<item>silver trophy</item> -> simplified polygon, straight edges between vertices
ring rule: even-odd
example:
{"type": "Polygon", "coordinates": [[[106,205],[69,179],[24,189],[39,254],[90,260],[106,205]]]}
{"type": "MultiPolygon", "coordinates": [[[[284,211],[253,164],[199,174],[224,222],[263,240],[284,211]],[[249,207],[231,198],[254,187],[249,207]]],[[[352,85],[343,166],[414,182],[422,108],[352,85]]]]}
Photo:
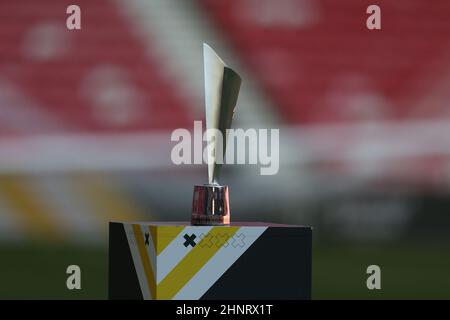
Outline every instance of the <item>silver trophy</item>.
{"type": "Polygon", "coordinates": [[[227,138],[227,130],[230,129],[241,84],[241,78],[233,69],[229,68],[208,44],[203,44],[204,65],[205,99],[206,126],[208,141],[207,147],[208,161],[208,184],[200,185],[195,185],[194,190],[191,223],[194,225],[226,225],[230,224],[230,212],[228,186],[219,184],[218,182],[222,165],[224,161],[227,138]]]}

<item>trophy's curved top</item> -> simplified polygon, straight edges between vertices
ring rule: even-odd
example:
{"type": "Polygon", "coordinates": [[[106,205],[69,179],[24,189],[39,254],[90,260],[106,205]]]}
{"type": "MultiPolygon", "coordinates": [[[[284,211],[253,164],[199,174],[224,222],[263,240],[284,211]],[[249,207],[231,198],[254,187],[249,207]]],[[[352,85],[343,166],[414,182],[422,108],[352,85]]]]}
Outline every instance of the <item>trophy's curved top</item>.
{"type": "Polygon", "coordinates": [[[225,155],[227,133],[226,131],[230,128],[238,96],[241,83],[241,78],[238,73],[228,67],[209,45],[203,42],[204,65],[205,99],[206,129],[218,129],[222,134],[223,139],[222,143],[218,143],[218,137],[215,138],[213,143],[208,143],[208,180],[209,184],[217,184],[219,174],[223,161],[216,161],[216,154],[222,155],[222,160],[225,155]],[[217,151],[214,154],[212,148],[217,151]]]}

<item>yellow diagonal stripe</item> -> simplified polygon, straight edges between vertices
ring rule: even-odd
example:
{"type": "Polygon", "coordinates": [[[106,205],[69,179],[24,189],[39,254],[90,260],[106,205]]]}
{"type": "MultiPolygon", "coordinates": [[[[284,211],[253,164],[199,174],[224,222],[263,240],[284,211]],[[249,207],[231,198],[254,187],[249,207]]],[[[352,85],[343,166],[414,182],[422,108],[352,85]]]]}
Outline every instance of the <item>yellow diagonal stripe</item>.
{"type": "Polygon", "coordinates": [[[0,177],[0,190],[9,206],[20,220],[20,224],[28,233],[50,240],[61,239],[63,238],[62,233],[58,227],[58,223],[57,218],[52,216],[49,214],[50,210],[46,205],[44,201],[35,194],[34,194],[32,189],[28,188],[26,180],[19,176],[4,175],[0,177]]]}
{"type": "Polygon", "coordinates": [[[150,233],[152,240],[153,245],[156,253],[156,255],[158,255],[157,248],[157,231],[158,227],[156,226],[149,226],[150,233]]]}
{"type": "Polygon", "coordinates": [[[158,255],[173,241],[184,228],[184,226],[159,226],[161,227],[152,226],[150,230],[152,234],[152,237],[154,241],[156,250],[156,254],[158,255]]]}
{"type": "Polygon", "coordinates": [[[180,289],[184,287],[189,280],[206,264],[227,241],[229,239],[238,231],[239,227],[230,227],[226,228],[222,227],[214,227],[170,272],[160,283],[158,286],[157,295],[157,299],[161,299],[168,300],[173,298],[180,289]],[[215,243],[210,243],[211,239],[214,239],[215,243]]]}
{"type": "Polygon", "coordinates": [[[156,293],[155,273],[152,269],[150,262],[150,259],[148,255],[147,249],[145,248],[144,237],[140,225],[134,224],[132,226],[139,252],[142,263],[146,277],[149,290],[151,294],[152,299],[155,299],[156,296],[155,291],[156,293]]]}
{"type": "Polygon", "coordinates": [[[127,194],[119,189],[117,184],[113,181],[104,176],[100,175],[89,176],[85,175],[76,175],[72,181],[78,193],[85,199],[92,210],[92,212],[103,225],[107,221],[113,220],[134,221],[140,221],[144,215],[141,209],[137,206],[133,200],[128,198],[127,194]]]}

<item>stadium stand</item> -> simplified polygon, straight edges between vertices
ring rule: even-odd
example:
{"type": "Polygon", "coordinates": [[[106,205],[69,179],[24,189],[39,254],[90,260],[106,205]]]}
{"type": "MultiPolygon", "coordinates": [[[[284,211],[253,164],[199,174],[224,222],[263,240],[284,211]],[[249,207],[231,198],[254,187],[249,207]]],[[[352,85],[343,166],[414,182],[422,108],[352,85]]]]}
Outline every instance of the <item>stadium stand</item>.
{"type": "Polygon", "coordinates": [[[0,1],[0,64],[2,88],[0,95],[2,105],[1,130],[5,133],[23,132],[33,128],[39,128],[43,131],[64,132],[120,132],[165,129],[186,126],[191,119],[184,104],[177,95],[177,89],[166,77],[157,59],[144,49],[141,43],[113,2],[107,0],[93,1],[78,1],[77,4],[82,8],[83,30],[68,32],[65,22],[66,17],[65,12],[71,1],[57,1],[45,0],[39,1],[26,0],[22,1],[0,1]],[[27,107],[20,103],[10,104],[14,93],[21,96],[21,102],[28,102],[27,107]],[[39,126],[39,119],[46,119],[45,124],[39,126]],[[15,117],[20,111],[21,117],[15,117]]]}
{"type": "Polygon", "coordinates": [[[286,121],[292,124],[372,120],[400,120],[448,117],[448,91],[442,88],[437,92],[430,92],[439,83],[448,85],[450,68],[450,49],[448,39],[450,32],[448,17],[450,5],[447,1],[435,1],[432,6],[425,0],[402,2],[379,0],[376,4],[382,8],[382,30],[369,31],[365,22],[368,15],[363,15],[371,2],[355,0],[342,2],[330,0],[313,1],[308,0],[296,1],[290,0],[274,1],[238,1],[200,0],[202,5],[260,80],[286,121]]]}
{"type": "MultiPolygon", "coordinates": [[[[26,156],[28,162],[38,162],[39,156],[44,150],[36,139],[68,134],[77,139],[87,135],[88,140],[99,135],[150,132],[185,127],[191,124],[192,119],[185,102],[178,97],[176,85],[168,79],[159,61],[145,48],[115,3],[108,0],[91,1],[81,0],[76,2],[82,9],[82,31],[68,31],[66,27],[66,8],[73,2],[44,0],[40,1],[23,0],[17,1],[0,1],[0,138],[3,154],[10,154],[11,163],[21,163],[26,156]],[[18,137],[26,137],[20,144],[28,145],[26,154],[15,149],[14,144],[18,137]]],[[[149,215],[148,207],[145,211],[135,201],[119,179],[99,173],[83,174],[77,171],[65,176],[54,175],[51,171],[44,175],[4,171],[8,164],[3,162],[0,180],[0,238],[11,239],[33,238],[44,240],[65,240],[79,242],[101,240],[110,218],[136,220],[149,215]]],[[[113,137],[108,145],[119,144],[118,140],[113,137]]],[[[59,150],[55,150],[55,161],[59,150]]],[[[86,158],[86,163],[94,160],[86,158]]],[[[64,142],[58,146],[64,147],[64,142]]]]}

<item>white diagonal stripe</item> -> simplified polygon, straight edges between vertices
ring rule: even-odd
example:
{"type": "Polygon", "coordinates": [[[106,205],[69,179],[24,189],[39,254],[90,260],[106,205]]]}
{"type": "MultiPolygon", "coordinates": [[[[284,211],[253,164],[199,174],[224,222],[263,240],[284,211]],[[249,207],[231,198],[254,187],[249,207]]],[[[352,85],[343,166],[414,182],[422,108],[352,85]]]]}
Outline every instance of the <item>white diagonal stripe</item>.
{"type": "Polygon", "coordinates": [[[206,234],[213,228],[210,226],[186,226],[168,246],[158,255],[157,260],[157,279],[156,281],[158,285],[164,278],[192,249],[190,245],[186,247],[183,245],[186,240],[184,239],[184,235],[187,234],[189,235],[194,234],[196,235],[195,242],[198,243],[200,239],[202,234],[206,234]]]}
{"type": "Polygon", "coordinates": [[[178,300],[186,299],[187,300],[195,300],[200,298],[228,269],[261,235],[268,227],[241,227],[235,234],[232,239],[229,239],[228,244],[223,246],[218,251],[190,280],[174,297],[173,299],[178,300]]]}
{"type": "Polygon", "coordinates": [[[142,294],[144,300],[148,300],[152,299],[149,289],[143,266],[137,246],[134,232],[131,224],[123,223],[123,224],[132,256],[134,264],[142,294]]]}

